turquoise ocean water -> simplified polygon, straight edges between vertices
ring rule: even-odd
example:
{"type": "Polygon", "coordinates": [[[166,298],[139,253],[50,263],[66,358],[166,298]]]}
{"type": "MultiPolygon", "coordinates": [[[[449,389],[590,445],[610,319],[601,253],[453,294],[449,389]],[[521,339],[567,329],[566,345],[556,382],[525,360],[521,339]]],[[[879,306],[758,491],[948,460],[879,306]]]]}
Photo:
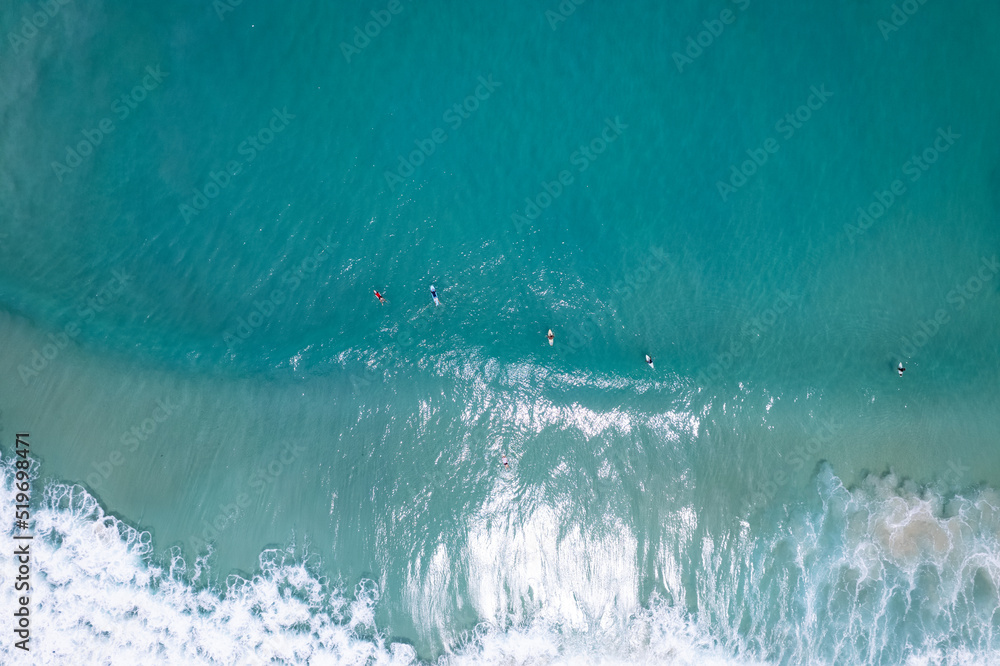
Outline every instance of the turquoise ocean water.
{"type": "Polygon", "coordinates": [[[449,3],[415,0],[352,4],[232,2],[18,2],[0,7],[0,451],[4,543],[0,572],[3,608],[14,608],[14,433],[29,433],[34,460],[31,653],[17,649],[12,627],[0,631],[3,663],[985,664],[1000,663],[1000,341],[1000,8],[994,2],[812,3],[742,1],[449,3]]]}

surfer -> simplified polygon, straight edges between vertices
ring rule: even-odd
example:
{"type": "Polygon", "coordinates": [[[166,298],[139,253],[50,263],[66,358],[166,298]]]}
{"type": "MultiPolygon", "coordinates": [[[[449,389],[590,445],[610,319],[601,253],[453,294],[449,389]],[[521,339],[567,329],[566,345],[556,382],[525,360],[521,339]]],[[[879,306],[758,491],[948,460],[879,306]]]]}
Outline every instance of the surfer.
{"type": "Polygon", "coordinates": [[[440,304],[438,296],[435,289],[434,285],[430,285],[430,290],[435,306],[439,306],[440,304]]]}
{"type": "Polygon", "coordinates": [[[898,371],[899,377],[902,377],[904,372],[905,372],[905,368],[901,362],[899,362],[898,367],[898,371]]]}
{"type": "Polygon", "coordinates": [[[554,335],[551,329],[549,329],[547,333],[547,337],[549,345],[552,346],[554,343],[554,335]]]}
{"type": "Polygon", "coordinates": [[[383,296],[376,290],[374,290],[374,294],[378,300],[381,304],[385,304],[386,302],[383,296]]]}
{"type": "Polygon", "coordinates": [[[645,360],[651,369],[655,369],[654,367],[653,360],[647,353],[645,356],[645,360]]]}
{"type": "Polygon", "coordinates": [[[507,459],[506,455],[502,454],[502,464],[503,464],[505,468],[509,469],[508,459],[507,459]]]}

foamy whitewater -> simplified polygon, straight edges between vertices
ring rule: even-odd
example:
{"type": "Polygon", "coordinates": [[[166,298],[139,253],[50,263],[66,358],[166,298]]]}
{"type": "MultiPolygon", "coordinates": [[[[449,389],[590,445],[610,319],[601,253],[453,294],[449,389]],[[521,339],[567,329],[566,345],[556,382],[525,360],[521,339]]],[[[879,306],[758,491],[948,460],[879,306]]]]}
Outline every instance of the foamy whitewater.
{"type": "MultiPolygon", "coordinates": [[[[729,543],[702,543],[702,566],[696,581],[701,610],[691,615],[680,611],[686,599],[654,600],[646,611],[631,599],[603,618],[561,617],[543,602],[516,618],[478,625],[436,662],[448,664],[679,664],[838,663],[997,664],[1000,562],[1000,494],[989,488],[949,497],[903,483],[893,476],[869,477],[858,490],[848,491],[827,467],[815,479],[822,508],[812,513],[797,507],[785,517],[777,534],[753,536],[747,526],[729,543]],[[777,624],[767,618],[777,610],[782,618],[777,624]]],[[[420,664],[410,644],[389,642],[374,623],[373,610],[379,602],[378,584],[364,580],[349,590],[316,575],[309,557],[295,561],[292,548],[261,553],[259,573],[248,579],[236,575],[215,579],[201,558],[190,565],[176,551],[163,563],[153,556],[150,536],[105,513],[82,487],[50,483],[35,517],[33,641],[46,647],[32,654],[32,664],[130,664],[134,663],[243,664],[294,663],[331,664],[420,664]]],[[[5,607],[14,607],[11,548],[3,550],[0,583],[5,607]]],[[[3,460],[1,506],[14,504],[12,464],[3,460]]],[[[668,560],[689,547],[683,540],[660,544],[659,558],[668,560]]],[[[536,587],[556,589],[565,582],[544,572],[536,587]]],[[[0,649],[6,664],[20,658],[7,642],[0,649]]],[[[492,600],[486,594],[470,601],[479,608],[492,600]]],[[[572,534],[556,543],[558,549],[571,548],[572,534]]],[[[638,571],[618,571],[618,579],[638,576],[638,571]]]]}

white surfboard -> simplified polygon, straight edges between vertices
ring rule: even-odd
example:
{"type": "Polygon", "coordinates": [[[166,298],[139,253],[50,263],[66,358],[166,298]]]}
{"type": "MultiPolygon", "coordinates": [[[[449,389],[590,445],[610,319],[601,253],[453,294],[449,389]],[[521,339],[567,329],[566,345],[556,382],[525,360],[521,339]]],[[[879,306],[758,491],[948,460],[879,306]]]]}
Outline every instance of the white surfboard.
{"type": "Polygon", "coordinates": [[[554,335],[550,328],[547,333],[547,337],[549,345],[552,346],[554,345],[554,335]]]}
{"type": "Polygon", "coordinates": [[[648,354],[644,356],[647,363],[651,369],[655,369],[653,361],[651,357],[648,354]]]}
{"type": "Polygon", "coordinates": [[[431,285],[430,288],[431,293],[435,306],[439,306],[440,302],[434,286],[435,285],[431,285]]]}

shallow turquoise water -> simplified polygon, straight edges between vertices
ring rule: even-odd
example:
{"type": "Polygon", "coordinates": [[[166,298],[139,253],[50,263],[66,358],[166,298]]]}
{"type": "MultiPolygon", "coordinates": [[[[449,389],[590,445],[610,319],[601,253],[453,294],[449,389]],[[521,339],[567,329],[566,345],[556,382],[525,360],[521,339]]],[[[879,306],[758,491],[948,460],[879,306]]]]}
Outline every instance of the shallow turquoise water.
{"type": "MultiPolygon", "coordinates": [[[[560,22],[556,3],[269,6],[247,0],[222,14],[208,1],[158,6],[61,5],[32,38],[6,39],[0,66],[0,270],[3,454],[8,459],[13,431],[31,431],[39,462],[37,531],[44,536],[36,660],[88,654],[94,664],[154,653],[164,662],[424,660],[679,663],[989,663],[998,653],[997,464],[998,250],[1000,14],[995,6],[924,3],[897,30],[882,34],[893,5],[804,7],[788,3],[581,4],[560,22]],[[347,58],[343,46],[385,11],[391,19],[347,58]]],[[[25,5],[0,9],[2,34],[24,30],[25,5]]]]}

